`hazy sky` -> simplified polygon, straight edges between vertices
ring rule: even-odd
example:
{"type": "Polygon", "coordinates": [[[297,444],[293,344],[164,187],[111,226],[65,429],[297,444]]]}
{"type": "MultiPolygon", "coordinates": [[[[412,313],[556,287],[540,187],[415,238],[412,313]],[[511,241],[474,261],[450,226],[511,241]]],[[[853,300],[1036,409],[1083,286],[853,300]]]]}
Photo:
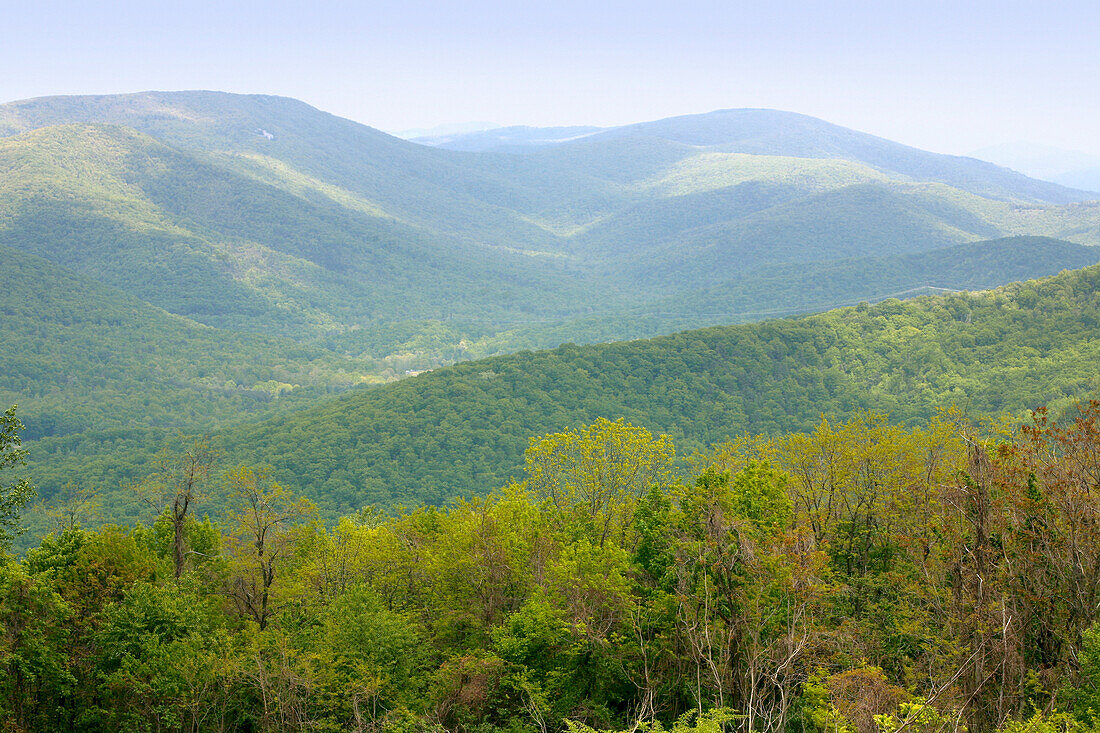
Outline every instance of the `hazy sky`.
{"type": "Polygon", "coordinates": [[[935,151],[961,154],[989,144],[1025,140],[1100,154],[1100,0],[1067,0],[791,2],[783,0],[673,2],[576,0],[541,2],[394,0],[390,2],[217,2],[0,0],[0,102],[42,95],[198,88],[287,95],[372,126],[392,130],[474,120],[530,125],[617,124],[730,107],[766,107],[796,111],[935,151]]]}

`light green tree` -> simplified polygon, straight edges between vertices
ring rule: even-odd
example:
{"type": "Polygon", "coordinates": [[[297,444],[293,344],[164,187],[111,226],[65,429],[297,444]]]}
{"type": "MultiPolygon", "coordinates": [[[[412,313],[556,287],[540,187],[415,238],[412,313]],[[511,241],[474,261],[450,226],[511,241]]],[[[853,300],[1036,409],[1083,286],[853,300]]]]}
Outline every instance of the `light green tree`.
{"type": "Polygon", "coordinates": [[[557,509],[561,518],[575,530],[588,529],[592,540],[602,546],[614,532],[624,533],[630,524],[637,499],[656,484],[669,482],[675,452],[671,439],[666,435],[655,437],[645,428],[633,426],[621,419],[613,421],[600,417],[595,423],[577,430],[556,433],[533,439],[525,454],[526,485],[537,495],[547,498],[557,509]]]}
{"type": "Polygon", "coordinates": [[[231,520],[229,525],[237,528],[230,546],[230,580],[229,594],[242,613],[253,618],[262,632],[275,611],[273,597],[277,568],[293,550],[300,522],[315,515],[315,509],[309,501],[295,495],[272,479],[267,468],[242,467],[225,473],[231,494],[228,501],[231,520]]]}

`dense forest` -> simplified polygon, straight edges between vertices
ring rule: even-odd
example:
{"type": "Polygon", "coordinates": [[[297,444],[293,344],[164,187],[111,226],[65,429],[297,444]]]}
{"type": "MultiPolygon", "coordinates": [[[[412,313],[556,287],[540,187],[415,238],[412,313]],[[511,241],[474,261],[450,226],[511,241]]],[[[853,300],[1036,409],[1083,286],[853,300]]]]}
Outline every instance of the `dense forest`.
{"type": "MultiPolygon", "coordinates": [[[[559,348],[466,362],[379,388],[351,393],[305,409],[214,433],[210,438],[225,451],[227,464],[252,461],[272,466],[282,483],[314,501],[328,522],[369,502],[380,505],[440,503],[502,485],[521,470],[527,438],[617,416],[673,437],[686,455],[739,433],[778,433],[812,428],[824,413],[844,420],[868,408],[888,412],[892,421],[918,426],[952,403],[975,414],[1022,413],[1046,403],[1058,410],[1100,388],[1094,364],[1100,363],[1100,265],[989,291],[867,304],[804,317],[692,331],[646,340],[559,348]]],[[[45,499],[64,498],[68,482],[104,492],[105,520],[130,522],[146,517],[147,510],[121,487],[146,475],[171,433],[132,429],[36,441],[30,469],[45,499]]]]}
{"type": "MultiPolygon", "coordinates": [[[[1040,408],[1024,423],[967,420],[960,411],[941,412],[922,427],[903,428],[872,412],[838,423],[823,418],[809,431],[723,441],[691,456],[689,473],[678,475],[673,439],[624,422],[607,420],[530,439],[519,479],[470,501],[389,511],[367,506],[329,526],[317,521],[315,506],[278,483],[267,468],[244,465],[217,472],[211,448],[200,442],[161,456],[158,467],[131,490],[158,515],[153,523],[87,529],[82,525],[96,499],[88,493],[55,508],[53,531],[19,560],[8,556],[0,566],[0,716],[7,731],[519,731],[662,730],[872,733],[879,731],[1093,731],[1100,702],[1100,627],[1095,626],[1100,585],[1100,401],[1090,401],[1056,421],[1040,408]]],[[[25,497],[18,419],[6,414],[0,478],[7,498],[25,497]]]]}

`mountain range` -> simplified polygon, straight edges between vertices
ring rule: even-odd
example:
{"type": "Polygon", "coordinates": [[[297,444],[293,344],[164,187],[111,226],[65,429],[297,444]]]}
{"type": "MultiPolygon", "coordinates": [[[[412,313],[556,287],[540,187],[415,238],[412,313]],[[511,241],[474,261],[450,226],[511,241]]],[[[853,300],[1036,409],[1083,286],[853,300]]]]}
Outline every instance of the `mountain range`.
{"type": "MultiPolygon", "coordinates": [[[[136,475],[147,449],[177,431],[242,430],[260,420],[286,420],[348,388],[383,384],[426,369],[523,350],[638,338],[948,290],[984,289],[1100,262],[1100,202],[1093,193],[1031,178],[980,160],[929,153],[802,115],[759,109],[724,110],[614,128],[496,128],[410,142],[286,98],[197,91],[32,99],[0,105],[0,253],[4,258],[1,332],[11,364],[0,383],[0,399],[18,404],[36,448],[44,496],[50,498],[73,471],[111,481],[136,475]]],[[[338,492],[383,501],[414,497],[411,490],[352,472],[338,492]]],[[[465,490],[457,479],[435,479],[427,495],[440,500],[465,490]]],[[[465,473],[468,485],[504,476],[502,464],[465,473]]],[[[501,431],[525,435],[554,425],[522,419],[501,431]]],[[[415,397],[403,383],[355,394],[415,397]]],[[[503,373],[491,364],[466,369],[503,373]]]]}

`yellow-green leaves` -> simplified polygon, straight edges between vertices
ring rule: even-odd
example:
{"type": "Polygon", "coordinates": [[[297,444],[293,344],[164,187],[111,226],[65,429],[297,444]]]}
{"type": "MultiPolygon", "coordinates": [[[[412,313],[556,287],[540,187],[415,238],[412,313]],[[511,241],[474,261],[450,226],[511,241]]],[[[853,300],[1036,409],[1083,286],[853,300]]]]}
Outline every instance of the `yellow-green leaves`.
{"type": "Polygon", "coordinates": [[[595,423],[577,430],[556,433],[533,439],[525,454],[526,485],[537,495],[544,497],[556,508],[563,525],[579,532],[587,532],[594,541],[602,545],[612,533],[626,533],[637,499],[654,484],[665,484],[669,481],[675,452],[670,438],[666,434],[655,438],[647,429],[633,426],[621,419],[614,421],[600,417],[595,423]]]}

